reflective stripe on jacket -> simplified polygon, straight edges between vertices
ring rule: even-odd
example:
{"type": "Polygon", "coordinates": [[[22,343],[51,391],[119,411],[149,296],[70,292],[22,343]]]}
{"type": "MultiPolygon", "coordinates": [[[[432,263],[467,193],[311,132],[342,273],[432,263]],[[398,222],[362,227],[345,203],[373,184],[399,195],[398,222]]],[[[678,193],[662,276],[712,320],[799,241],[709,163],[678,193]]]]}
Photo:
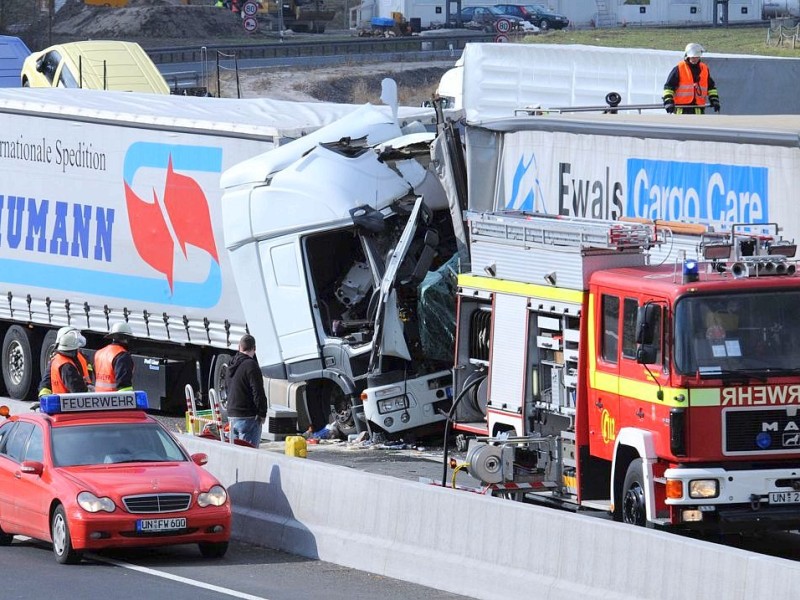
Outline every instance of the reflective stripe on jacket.
{"type": "Polygon", "coordinates": [[[100,392],[104,392],[117,391],[118,389],[114,367],[114,360],[120,354],[126,351],[126,348],[118,344],[112,343],[97,351],[94,356],[95,386],[95,391],[100,392]]]}
{"type": "Polygon", "coordinates": [[[705,106],[708,99],[708,91],[709,69],[704,63],[699,63],[700,71],[699,81],[695,83],[689,64],[685,60],[678,65],[679,83],[674,96],[674,101],[676,105],[694,105],[705,106]]]}

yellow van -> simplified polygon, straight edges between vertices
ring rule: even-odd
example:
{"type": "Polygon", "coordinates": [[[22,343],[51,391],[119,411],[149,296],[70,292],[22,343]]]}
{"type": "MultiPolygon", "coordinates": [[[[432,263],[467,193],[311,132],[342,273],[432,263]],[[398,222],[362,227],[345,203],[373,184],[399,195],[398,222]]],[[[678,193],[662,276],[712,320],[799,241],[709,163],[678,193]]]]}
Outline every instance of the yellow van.
{"type": "Polygon", "coordinates": [[[118,41],[81,41],[56,45],[31,54],[25,61],[21,73],[21,83],[23,87],[59,87],[142,92],[169,94],[171,90],[156,66],[142,48],[137,43],[118,41]]]}

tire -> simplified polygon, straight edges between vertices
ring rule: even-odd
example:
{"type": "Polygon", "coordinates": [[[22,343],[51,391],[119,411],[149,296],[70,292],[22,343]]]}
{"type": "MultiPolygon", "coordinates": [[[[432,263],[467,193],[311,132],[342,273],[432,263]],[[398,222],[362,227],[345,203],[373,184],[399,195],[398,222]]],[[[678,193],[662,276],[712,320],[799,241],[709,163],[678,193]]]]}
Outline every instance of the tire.
{"type": "Polygon", "coordinates": [[[198,544],[199,550],[202,556],[207,559],[218,559],[223,557],[227,552],[229,544],[228,542],[204,542],[198,544]]]}
{"type": "Polygon", "coordinates": [[[544,31],[544,30],[548,30],[550,27],[550,22],[546,19],[542,19],[539,23],[539,28],[544,31]]]}
{"type": "Polygon", "coordinates": [[[56,346],[57,330],[49,330],[45,335],[42,342],[40,357],[40,373],[42,374],[46,373],[50,363],[50,361],[55,352],[56,346]]]}
{"type": "Polygon", "coordinates": [[[81,553],[75,551],[72,546],[68,523],[65,511],[62,505],[58,505],[53,514],[51,522],[51,537],[53,541],[53,550],[56,561],[60,564],[75,564],[81,561],[81,553]]]}
{"type": "Polygon", "coordinates": [[[643,462],[641,458],[637,458],[631,462],[626,473],[622,491],[622,506],[621,517],[623,522],[629,524],[639,526],[647,526],[646,503],[647,502],[643,471],[643,462]]]}
{"type": "Polygon", "coordinates": [[[0,527],[0,547],[7,546],[11,545],[14,536],[3,531],[2,527],[0,527]]]}
{"type": "Polygon", "coordinates": [[[19,400],[35,400],[38,385],[40,378],[38,337],[34,331],[28,330],[18,325],[12,325],[5,334],[2,347],[2,374],[8,394],[13,398],[19,400]],[[38,360],[33,360],[35,352],[38,360]]]}
{"type": "Polygon", "coordinates": [[[221,411],[227,411],[227,395],[228,367],[232,359],[231,355],[222,353],[217,355],[214,362],[212,377],[212,388],[216,391],[221,411]]]}

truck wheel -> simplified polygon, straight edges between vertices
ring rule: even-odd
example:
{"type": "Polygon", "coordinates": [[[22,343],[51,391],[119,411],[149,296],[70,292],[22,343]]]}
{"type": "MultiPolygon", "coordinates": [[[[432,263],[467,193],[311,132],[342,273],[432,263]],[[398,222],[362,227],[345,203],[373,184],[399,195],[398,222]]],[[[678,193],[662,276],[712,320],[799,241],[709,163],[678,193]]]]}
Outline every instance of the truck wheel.
{"type": "Polygon", "coordinates": [[[9,328],[4,337],[2,348],[2,374],[9,395],[13,398],[19,400],[35,400],[40,374],[38,337],[34,331],[26,329],[18,325],[14,325],[9,328]],[[34,349],[38,359],[34,361],[34,349]]]}
{"type": "Polygon", "coordinates": [[[215,359],[213,368],[212,379],[212,388],[216,391],[221,411],[227,411],[227,398],[228,368],[232,358],[229,354],[218,354],[215,359]]]}
{"type": "Polygon", "coordinates": [[[623,486],[622,507],[622,519],[624,523],[640,526],[646,526],[647,522],[646,515],[646,495],[643,472],[643,461],[640,457],[631,462],[627,471],[623,486]]]}
{"type": "Polygon", "coordinates": [[[45,335],[42,342],[40,357],[40,371],[42,374],[46,373],[51,359],[55,352],[56,346],[57,330],[49,330],[45,335]]]}

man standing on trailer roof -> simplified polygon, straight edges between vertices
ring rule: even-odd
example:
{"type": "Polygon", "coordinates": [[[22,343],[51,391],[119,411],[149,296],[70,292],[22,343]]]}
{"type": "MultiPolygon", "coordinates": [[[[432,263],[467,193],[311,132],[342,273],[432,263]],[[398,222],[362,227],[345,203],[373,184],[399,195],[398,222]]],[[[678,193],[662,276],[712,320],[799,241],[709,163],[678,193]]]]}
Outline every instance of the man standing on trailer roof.
{"type": "Polygon", "coordinates": [[[720,112],[720,102],[715,83],[706,64],[700,61],[705,48],[697,43],[688,43],[685,49],[684,60],[671,70],[664,87],[663,102],[666,112],[678,114],[705,114],[705,104],[709,103],[715,112],[720,112]]]}
{"type": "Polygon", "coordinates": [[[133,360],[128,348],[129,342],[133,335],[130,324],[124,321],[113,323],[109,332],[105,337],[111,340],[109,344],[96,352],[94,356],[94,367],[96,380],[95,385],[95,392],[129,391],[133,390],[132,380],[134,368],[133,360]]]}

